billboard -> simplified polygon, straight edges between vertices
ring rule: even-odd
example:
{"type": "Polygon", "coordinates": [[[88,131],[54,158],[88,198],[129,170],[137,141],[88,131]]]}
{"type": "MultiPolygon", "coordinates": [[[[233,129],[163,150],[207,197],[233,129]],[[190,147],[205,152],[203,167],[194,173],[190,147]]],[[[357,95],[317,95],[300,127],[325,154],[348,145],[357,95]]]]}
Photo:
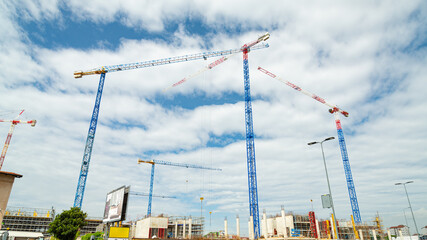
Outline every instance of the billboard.
{"type": "Polygon", "coordinates": [[[108,193],[106,197],[106,201],[104,213],[103,220],[104,223],[111,222],[113,222],[125,220],[126,216],[126,212],[127,204],[129,189],[130,187],[123,186],[119,188],[108,193]]]}

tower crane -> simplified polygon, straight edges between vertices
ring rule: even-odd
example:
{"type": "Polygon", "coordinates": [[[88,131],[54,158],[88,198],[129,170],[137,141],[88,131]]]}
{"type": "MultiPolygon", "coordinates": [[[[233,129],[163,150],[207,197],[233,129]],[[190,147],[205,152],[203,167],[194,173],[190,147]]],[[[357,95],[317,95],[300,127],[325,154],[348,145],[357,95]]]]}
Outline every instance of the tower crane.
{"type": "MultiPolygon", "coordinates": [[[[145,193],[139,192],[130,191],[129,193],[130,195],[141,196],[150,196],[150,194],[149,193],[145,193]]],[[[172,196],[168,196],[158,195],[152,194],[152,197],[163,198],[169,198],[176,199],[176,197],[172,196]]]]}
{"type": "MultiPolygon", "coordinates": [[[[257,186],[256,169],[255,152],[254,139],[253,124],[250,87],[249,71],[248,58],[248,54],[251,48],[262,42],[267,40],[270,36],[268,32],[254,40],[244,45],[240,48],[243,54],[244,89],[245,91],[245,118],[246,140],[247,159],[248,179],[249,196],[250,214],[253,218],[254,239],[258,239],[260,235],[259,214],[258,199],[257,186]]],[[[231,56],[223,57],[213,62],[195,73],[188,76],[171,86],[174,87],[179,85],[192,78],[197,76],[203,72],[211,69],[229,59],[232,55],[231,56]]]]}
{"type": "Polygon", "coordinates": [[[262,67],[258,67],[258,70],[273,78],[274,78],[284,83],[294,89],[326,105],[330,108],[329,113],[334,114],[335,120],[338,136],[341,154],[342,157],[347,184],[352,210],[353,215],[356,223],[361,223],[361,218],[357,198],[353,179],[349,160],[347,151],[343,131],[338,112],[348,118],[348,113],[335,105],[327,102],[322,98],[314,94],[304,90],[288,81],[284,80],[272,73],[262,67]]]}
{"type": "MultiPolygon", "coordinates": [[[[180,56],[160,59],[141,62],[106,66],[96,68],[86,71],[78,71],[74,72],[74,78],[81,78],[87,75],[95,75],[100,74],[100,78],[96,97],[87,137],[78,183],[74,203],[74,207],[78,207],[81,208],[84,195],[85,188],[93,146],[100,107],[100,105],[105,79],[106,73],[150,67],[195,60],[204,59],[220,56],[228,55],[244,51],[240,48],[235,49],[225,50],[219,51],[205,52],[194,54],[180,56]]],[[[265,48],[269,47],[267,43],[262,45],[247,47],[253,50],[265,48]]]]}
{"type": "Polygon", "coordinates": [[[23,109],[19,114],[15,119],[16,120],[4,120],[0,119],[0,122],[11,122],[11,126],[8,133],[0,158],[0,170],[1,170],[5,157],[7,151],[10,144],[11,139],[14,129],[17,124],[31,124],[32,128],[33,127],[35,126],[37,121],[35,120],[24,121],[22,120],[17,120],[17,118],[19,118],[24,111],[23,109]]]}
{"type": "Polygon", "coordinates": [[[151,216],[151,209],[153,193],[153,191],[154,169],[156,164],[174,166],[178,167],[191,168],[204,169],[209,170],[222,171],[222,169],[205,167],[197,165],[180,163],[176,163],[160,160],[153,160],[155,159],[149,160],[144,160],[138,159],[138,164],[143,163],[147,163],[152,165],[151,170],[150,184],[149,197],[148,205],[147,216],[151,216]]]}

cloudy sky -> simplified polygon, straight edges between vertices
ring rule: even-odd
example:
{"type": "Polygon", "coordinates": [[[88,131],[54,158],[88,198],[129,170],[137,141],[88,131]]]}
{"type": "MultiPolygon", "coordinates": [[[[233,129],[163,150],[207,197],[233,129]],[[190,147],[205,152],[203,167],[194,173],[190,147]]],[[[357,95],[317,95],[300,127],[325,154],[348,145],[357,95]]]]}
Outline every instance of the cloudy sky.
{"type": "MultiPolygon", "coordinates": [[[[328,192],[320,145],[308,146],[309,142],[337,136],[334,118],[325,106],[258,71],[260,66],[293,83],[324,98],[349,112],[349,118],[341,118],[362,221],[371,224],[378,212],[385,227],[405,223],[404,211],[413,232],[414,227],[404,189],[394,183],[413,180],[407,187],[418,227],[427,226],[427,136],[426,66],[427,62],[427,4],[423,1],[359,1],[355,3],[336,1],[238,1],[126,1],[38,0],[2,1],[0,20],[0,119],[12,119],[24,108],[23,120],[37,119],[37,126],[33,128],[24,124],[16,127],[2,170],[22,174],[23,178],[16,180],[8,206],[35,208],[55,208],[59,212],[73,206],[83,153],[99,80],[99,74],[75,79],[72,72],[110,65],[138,62],[209,51],[237,48],[268,31],[272,36],[266,41],[271,47],[250,52],[249,57],[260,214],[264,209],[269,216],[280,212],[281,204],[288,211],[304,215],[313,208],[319,218],[327,218],[331,211],[322,207],[320,196],[328,192]]],[[[202,214],[207,218],[206,230],[222,230],[224,216],[229,218],[229,232],[234,233],[236,213],[246,223],[249,213],[246,159],[244,99],[242,55],[238,54],[221,65],[164,93],[163,89],[204,67],[215,59],[193,61],[107,74],[82,208],[89,216],[102,217],[106,193],[123,185],[130,185],[132,191],[147,193],[149,188],[150,165],[137,164],[137,159],[156,159],[220,168],[222,172],[157,165],[155,174],[154,194],[172,196],[177,199],[153,199],[152,214],[201,216],[200,196],[204,197],[202,214]]],[[[350,219],[351,209],[338,140],[323,143],[337,216],[341,219],[350,219]]],[[[128,220],[134,220],[146,215],[147,198],[132,196],[129,201],[128,220]]],[[[5,140],[10,124],[2,123],[0,133],[5,140]]],[[[243,234],[247,236],[247,224],[240,224],[243,234]]]]}

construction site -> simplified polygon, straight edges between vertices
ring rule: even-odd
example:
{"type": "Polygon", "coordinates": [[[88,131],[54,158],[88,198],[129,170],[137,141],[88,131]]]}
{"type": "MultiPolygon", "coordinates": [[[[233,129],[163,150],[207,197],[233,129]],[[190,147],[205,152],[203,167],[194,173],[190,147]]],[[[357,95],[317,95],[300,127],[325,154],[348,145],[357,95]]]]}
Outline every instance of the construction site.
{"type": "MultiPolygon", "coordinates": [[[[153,216],[151,211],[153,198],[160,197],[166,198],[170,197],[153,194],[156,164],[158,169],[164,166],[201,169],[220,172],[222,169],[178,162],[153,159],[138,159],[138,164],[151,167],[150,172],[149,193],[145,194],[148,199],[147,213],[145,217],[135,221],[126,221],[126,214],[129,195],[138,193],[131,192],[129,187],[124,186],[114,190],[107,194],[103,218],[90,217],[86,219],[87,225],[80,230],[80,236],[88,233],[105,232],[105,239],[150,239],[154,238],[167,239],[248,239],[252,240],[261,239],[331,239],[390,240],[394,237],[399,237],[403,240],[404,235],[401,230],[389,229],[384,229],[379,214],[373,219],[362,221],[347,151],[343,130],[340,118],[349,116],[348,112],[318,96],[305,90],[261,67],[256,68],[267,77],[282,81],[284,88],[289,87],[311,98],[325,108],[325,112],[333,115],[333,120],[336,126],[341,156],[346,178],[341,180],[346,182],[352,214],[350,219],[335,219],[335,210],[328,178],[329,194],[322,196],[323,207],[331,210],[330,219],[317,218],[314,211],[310,211],[305,214],[295,214],[291,211],[286,212],[283,206],[278,208],[277,213],[269,215],[264,211],[261,215],[259,209],[255,152],[255,135],[253,129],[252,111],[248,60],[250,51],[261,50],[270,47],[263,42],[269,40],[270,34],[266,33],[235,49],[195,54],[141,62],[98,67],[87,71],[76,71],[73,76],[78,79],[88,75],[100,75],[100,79],[83,155],[73,206],[82,208],[86,184],[97,125],[104,82],[107,74],[124,71],[190,61],[215,57],[220,57],[200,70],[186,77],[169,87],[174,88],[225,62],[233,55],[243,55],[243,75],[245,94],[245,120],[249,205],[250,219],[240,222],[238,215],[235,220],[235,228],[230,232],[228,218],[224,219],[224,229],[207,232],[205,217],[179,216],[170,216],[166,213],[158,216],[153,216]],[[247,224],[248,232],[240,232],[241,224],[247,224]]],[[[54,208],[48,209],[36,209],[6,206],[15,178],[23,177],[16,173],[0,172],[2,176],[2,203],[0,209],[5,209],[2,213],[2,221],[1,230],[42,233],[45,238],[53,237],[48,234],[49,225],[58,213],[54,208]]],[[[23,121],[16,119],[10,120],[1,120],[0,122],[11,122],[11,127],[0,160],[0,169],[3,164],[12,135],[14,127],[19,124],[29,124],[34,127],[37,120],[23,121]]],[[[330,137],[320,142],[312,142],[307,145],[321,144],[323,153],[323,142],[331,140],[336,137],[330,137]]],[[[326,163],[325,170],[327,176],[326,163]]]]}
{"type": "MultiPolygon", "coordinates": [[[[204,218],[187,216],[170,216],[163,215],[159,216],[144,218],[137,221],[125,221],[108,227],[126,229],[125,233],[128,239],[142,239],[159,238],[164,239],[168,238],[179,239],[207,238],[211,239],[242,239],[246,238],[253,239],[253,235],[248,237],[241,236],[240,223],[238,215],[235,220],[235,234],[228,234],[233,230],[228,228],[228,220],[224,219],[224,229],[214,232],[209,232],[205,231],[205,222],[204,218]]],[[[283,209],[280,214],[272,215],[267,216],[264,212],[261,222],[261,238],[275,239],[284,238],[293,239],[291,238],[324,239],[336,239],[335,232],[332,227],[331,220],[316,219],[313,221],[314,212],[310,212],[306,215],[299,215],[288,211],[285,215],[283,209]]],[[[54,208],[48,209],[15,208],[11,207],[6,210],[3,221],[3,229],[8,229],[9,231],[30,232],[40,232],[46,237],[50,236],[47,232],[49,225],[53,220],[56,212],[54,208]]],[[[339,239],[374,239],[374,235],[380,239],[387,239],[388,237],[381,224],[379,215],[374,222],[358,225],[355,232],[351,221],[339,220],[337,222],[339,239]]],[[[87,224],[80,231],[80,236],[89,233],[102,232],[107,230],[107,225],[103,223],[101,218],[88,217],[86,220],[87,224]]],[[[395,235],[400,234],[393,228],[390,234],[395,235]]],[[[403,232],[403,236],[407,236],[408,232],[403,232]]]]}

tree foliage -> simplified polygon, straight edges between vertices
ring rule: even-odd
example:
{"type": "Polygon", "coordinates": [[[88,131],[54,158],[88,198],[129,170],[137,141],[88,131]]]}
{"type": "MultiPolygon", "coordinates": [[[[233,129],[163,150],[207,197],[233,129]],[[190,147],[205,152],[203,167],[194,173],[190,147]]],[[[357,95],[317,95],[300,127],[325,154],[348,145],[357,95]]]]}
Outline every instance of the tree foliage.
{"type": "Polygon", "coordinates": [[[62,212],[62,213],[56,216],[53,222],[49,224],[48,233],[52,234],[56,238],[60,240],[72,240],[76,239],[78,231],[82,227],[86,225],[85,221],[87,214],[82,211],[77,207],[73,207],[68,210],[62,212]]]}
{"type": "Polygon", "coordinates": [[[83,236],[82,236],[81,240],[89,240],[91,239],[91,235],[92,236],[96,237],[93,239],[98,239],[103,238],[103,232],[97,232],[93,233],[89,233],[83,236]]]}

